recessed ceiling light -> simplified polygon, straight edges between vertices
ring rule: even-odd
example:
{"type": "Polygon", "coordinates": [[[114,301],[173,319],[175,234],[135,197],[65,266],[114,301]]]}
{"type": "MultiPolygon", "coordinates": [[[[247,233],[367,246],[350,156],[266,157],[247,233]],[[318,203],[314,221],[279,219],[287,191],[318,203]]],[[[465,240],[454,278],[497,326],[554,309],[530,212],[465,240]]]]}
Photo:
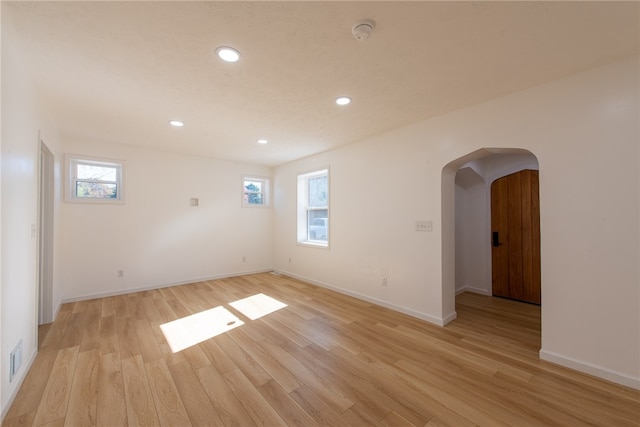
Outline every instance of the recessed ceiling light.
{"type": "Polygon", "coordinates": [[[268,140],[264,139],[261,139],[257,140],[257,143],[262,144],[267,144],[268,142],[268,140]]]}
{"type": "Polygon", "coordinates": [[[238,61],[240,57],[240,53],[234,48],[224,46],[216,48],[216,52],[219,58],[226,62],[230,62],[232,63],[238,61]]]}
{"type": "Polygon", "coordinates": [[[178,127],[182,127],[184,126],[184,122],[176,120],[172,120],[168,122],[171,126],[178,127]]]}
{"type": "Polygon", "coordinates": [[[339,105],[344,106],[342,105],[347,105],[351,102],[351,98],[344,96],[336,99],[336,104],[339,105]]]}

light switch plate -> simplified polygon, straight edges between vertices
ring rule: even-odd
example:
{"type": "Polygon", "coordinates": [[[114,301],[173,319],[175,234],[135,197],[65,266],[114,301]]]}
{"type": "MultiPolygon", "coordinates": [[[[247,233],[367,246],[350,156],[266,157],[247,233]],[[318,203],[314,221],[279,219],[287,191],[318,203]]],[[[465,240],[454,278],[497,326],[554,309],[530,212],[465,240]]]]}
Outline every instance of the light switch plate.
{"type": "Polygon", "coordinates": [[[416,231],[420,231],[431,232],[433,229],[433,223],[430,219],[426,221],[416,221],[416,228],[415,226],[416,231]]]}

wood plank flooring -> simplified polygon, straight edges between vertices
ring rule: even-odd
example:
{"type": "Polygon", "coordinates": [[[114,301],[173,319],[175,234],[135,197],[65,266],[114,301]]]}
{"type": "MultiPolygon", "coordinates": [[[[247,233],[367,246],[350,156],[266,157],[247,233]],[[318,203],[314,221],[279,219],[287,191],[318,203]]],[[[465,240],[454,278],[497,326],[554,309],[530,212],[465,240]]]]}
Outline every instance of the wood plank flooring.
{"type": "Polygon", "coordinates": [[[444,328],[287,277],[264,273],[65,304],[54,323],[41,327],[39,353],[2,425],[7,426],[285,426],[349,425],[356,426],[537,426],[566,425],[640,426],[640,392],[540,361],[540,310],[537,306],[465,293],[457,297],[458,318],[444,328]],[[245,323],[174,354],[159,325],[220,306],[245,323]],[[261,293],[288,305],[254,320],[231,307],[229,303],[261,293]]]}

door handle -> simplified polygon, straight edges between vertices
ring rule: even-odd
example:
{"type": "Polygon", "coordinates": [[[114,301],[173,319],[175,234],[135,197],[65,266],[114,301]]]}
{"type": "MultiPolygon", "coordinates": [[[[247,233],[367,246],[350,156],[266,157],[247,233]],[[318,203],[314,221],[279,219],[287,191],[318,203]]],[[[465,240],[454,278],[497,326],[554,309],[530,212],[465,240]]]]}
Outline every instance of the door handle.
{"type": "Polygon", "coordinates": [[[493,247],[497,247],[502,245],[499,241],[499,232],[495,231],[493,232],[492,233],[492,245],[493,247]]]}

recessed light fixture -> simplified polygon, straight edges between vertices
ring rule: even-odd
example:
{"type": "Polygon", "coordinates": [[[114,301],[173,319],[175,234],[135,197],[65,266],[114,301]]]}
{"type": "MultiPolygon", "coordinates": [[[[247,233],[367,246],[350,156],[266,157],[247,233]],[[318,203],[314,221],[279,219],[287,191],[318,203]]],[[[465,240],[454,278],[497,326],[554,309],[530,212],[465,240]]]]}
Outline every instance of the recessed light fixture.
{"type": "Polygon", "coordinates": [[[268,142],[268,140],[264,139],[261,139],[257,140],[257,143],[262,144],[267,144],[268,142]]]}
{"type": "Polygon", "coordinates": [[[351,98],[344,96],[340,97],[338,97],[335,102],[337,103],[335,104],[342,106],[347,105],[351,103],[351,98]]]}
{"type": "Polygon", "coordinates": [[[216,52],[219,58],[226,62],[234,63],[238,61],[240,57],[240,53],[236,49],[229,47],[224,46],[216,48],[216,52]]]}
{"type": "Polygon", "coordinates": [[[177,120],[172,120],[168,122],[171,126],[178,127],[182,127],[184,126],[184,122],[177,120]]]}

